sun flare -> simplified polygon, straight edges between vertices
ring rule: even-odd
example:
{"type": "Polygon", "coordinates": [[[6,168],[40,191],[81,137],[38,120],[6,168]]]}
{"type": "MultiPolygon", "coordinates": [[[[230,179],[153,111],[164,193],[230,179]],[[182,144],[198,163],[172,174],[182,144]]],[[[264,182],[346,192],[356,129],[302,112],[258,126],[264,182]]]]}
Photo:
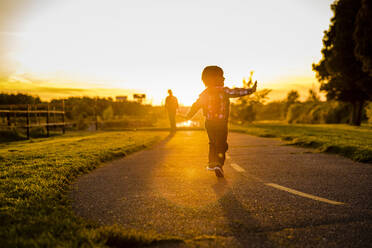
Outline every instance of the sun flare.
{"type": "Polygon", "coordinates": [[[184,121],[176,124],[177,127],[199,127],[199,123],[194,121],[188,120],[186,121],[184,121]]]}

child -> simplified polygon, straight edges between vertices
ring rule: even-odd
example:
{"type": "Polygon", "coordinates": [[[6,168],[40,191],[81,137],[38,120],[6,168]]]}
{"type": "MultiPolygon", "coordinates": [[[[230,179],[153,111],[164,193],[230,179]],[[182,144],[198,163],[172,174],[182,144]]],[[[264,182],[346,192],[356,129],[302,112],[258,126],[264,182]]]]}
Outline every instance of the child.
{"type": "Polygon", "coordinates": [[[224,87],[224,83],[223,70],[217,66],[206,66],[202,73],[202,80],[206,87],[206,89],[200,94],[198,99],[192,106],[186,117],[187,119],[191,119],[197,111],[201,108],[203,109],[203,113],[206,119],[205,125],[209,139],[209,161],[207,169],[210,170],[214,170],[217,177],[223,177],[224,173],[222,168],[225,161],[225,154],[228,148],[227,140],[228,128],[229,108],[230,102],[229,98],[240,97],[256,92],[257,80],[252,88],[237,88],[231,89],[227,87],[224,87]]]}

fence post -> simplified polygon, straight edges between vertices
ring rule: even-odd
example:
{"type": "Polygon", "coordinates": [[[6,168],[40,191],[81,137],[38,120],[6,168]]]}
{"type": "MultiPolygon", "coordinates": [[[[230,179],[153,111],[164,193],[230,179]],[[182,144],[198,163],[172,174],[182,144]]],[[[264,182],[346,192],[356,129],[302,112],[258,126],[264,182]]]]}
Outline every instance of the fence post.
{"type": "MultiPolygon", "coordinates": [[[[40,114],[37,112],[35,114],[36,120],[36,124],[37,122],[40,126],[40,114]]],[[[35,111],[39,111],[38,110],[38,108],[36,104],[33,106],[35,107],[35,111]]]]}
{"type": "Polygon", "coordinates": [[[47,105],[47,109],[46,122],[47,136],[48,138],[50,136],[49,127],[49,102],[47,105]]]}
{"type": "Polygon", "coordinates": [[[64,99],[62,99],[62,112],[63,110],[62,119],[63,123],[62,130],[63,134],[65,134],[65,106],[64,99]]]}
{"type": "Polygon", "coordinates": [[[56,120],[56,112],[55,114],[56,109],[54,105],[53,107],[53,123],[52,121],[53,124],[57,123],[56,120]]]}
{"type": "MultiPolygon", "coordinates": [[[[8,124],[10,127],[12,124],[11,113],[13,109],[13,107],[14,106],[10,105],[10,111],[9,115],[8,124]]],[[[16,117],[14,113],[14,125],[16,125],[16,117]]]]}
{"type": "Polygon", "coordinates": [[[27,127],[26,125],[27,131],[27,139],[31,138],[30,137],[30,106],[31,105],[27,104],[27,110],[26,121],[27,127]]]}
{"type": "Polygon", "coordinates": [[[11,125],[10,118],[10,112],[8,112],[7,115],[7,124],[10,128],[11,125]]]}
{"type": "MultiPolygon", "coordinates": [[[[17,126],[17,115],[15,111],[14,114],[14,126],[17,126]]],[[[11,104],[10,109],[13,110],[13,105],[12,106],[11,104]]]]}

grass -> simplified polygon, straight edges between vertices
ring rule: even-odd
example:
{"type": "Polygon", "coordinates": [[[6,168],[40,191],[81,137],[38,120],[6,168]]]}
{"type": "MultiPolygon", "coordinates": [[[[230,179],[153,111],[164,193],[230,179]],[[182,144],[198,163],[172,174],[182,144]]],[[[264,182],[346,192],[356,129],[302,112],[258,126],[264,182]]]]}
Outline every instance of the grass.
{"type": "Polygon", "coordinates": [[[372,126],[365,126],[357,127],[348,125],[340,124],[309,125],[301,124],[268,123],[253,123],[255,124],[243,125],[245,126],[232,125],[230,129],[232,131],[243,132],[245,133],[262,137],[276,137],[288,142],[288,144],[311,148],[315,148],[322,152],[325,152],[339,154],[359,162],[372,163],[372,126]]]}
{"type": "Polygon", "coordinates": [[[172,237],[163,237],[158,235],[123,229],[117,226],[108,226],[100,227],[93,223],[89,223],[73,214],[68,194],[72,182],[79,176],[92,170],[102,163],[147,147],[166,136],[166,132],[111,132],[87,133],[70,133],[64,136],[37,139],[0,144],[0,242],[2,247],[103,247],[107,246],[120,247],[133,247],[157,244],[164,242],[174,242],[179,240],[172,237]]]}

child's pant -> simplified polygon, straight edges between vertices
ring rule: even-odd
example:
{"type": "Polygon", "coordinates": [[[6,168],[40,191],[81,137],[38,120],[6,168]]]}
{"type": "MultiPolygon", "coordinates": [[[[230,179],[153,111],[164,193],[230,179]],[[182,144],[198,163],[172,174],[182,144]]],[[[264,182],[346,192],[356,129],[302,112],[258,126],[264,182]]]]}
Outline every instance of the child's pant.
{"type": "Polygon", "coordinates": [[[225,160],[225,154],[228,149],[227,138],[228,130],[226,121],[219,121],[221,120],[215,121],[208,120],[205,122],[205,126],[208,134],[209,140],[209,163],[216,162],[220,164],[221,166],[224,164],[225,160]]]}

